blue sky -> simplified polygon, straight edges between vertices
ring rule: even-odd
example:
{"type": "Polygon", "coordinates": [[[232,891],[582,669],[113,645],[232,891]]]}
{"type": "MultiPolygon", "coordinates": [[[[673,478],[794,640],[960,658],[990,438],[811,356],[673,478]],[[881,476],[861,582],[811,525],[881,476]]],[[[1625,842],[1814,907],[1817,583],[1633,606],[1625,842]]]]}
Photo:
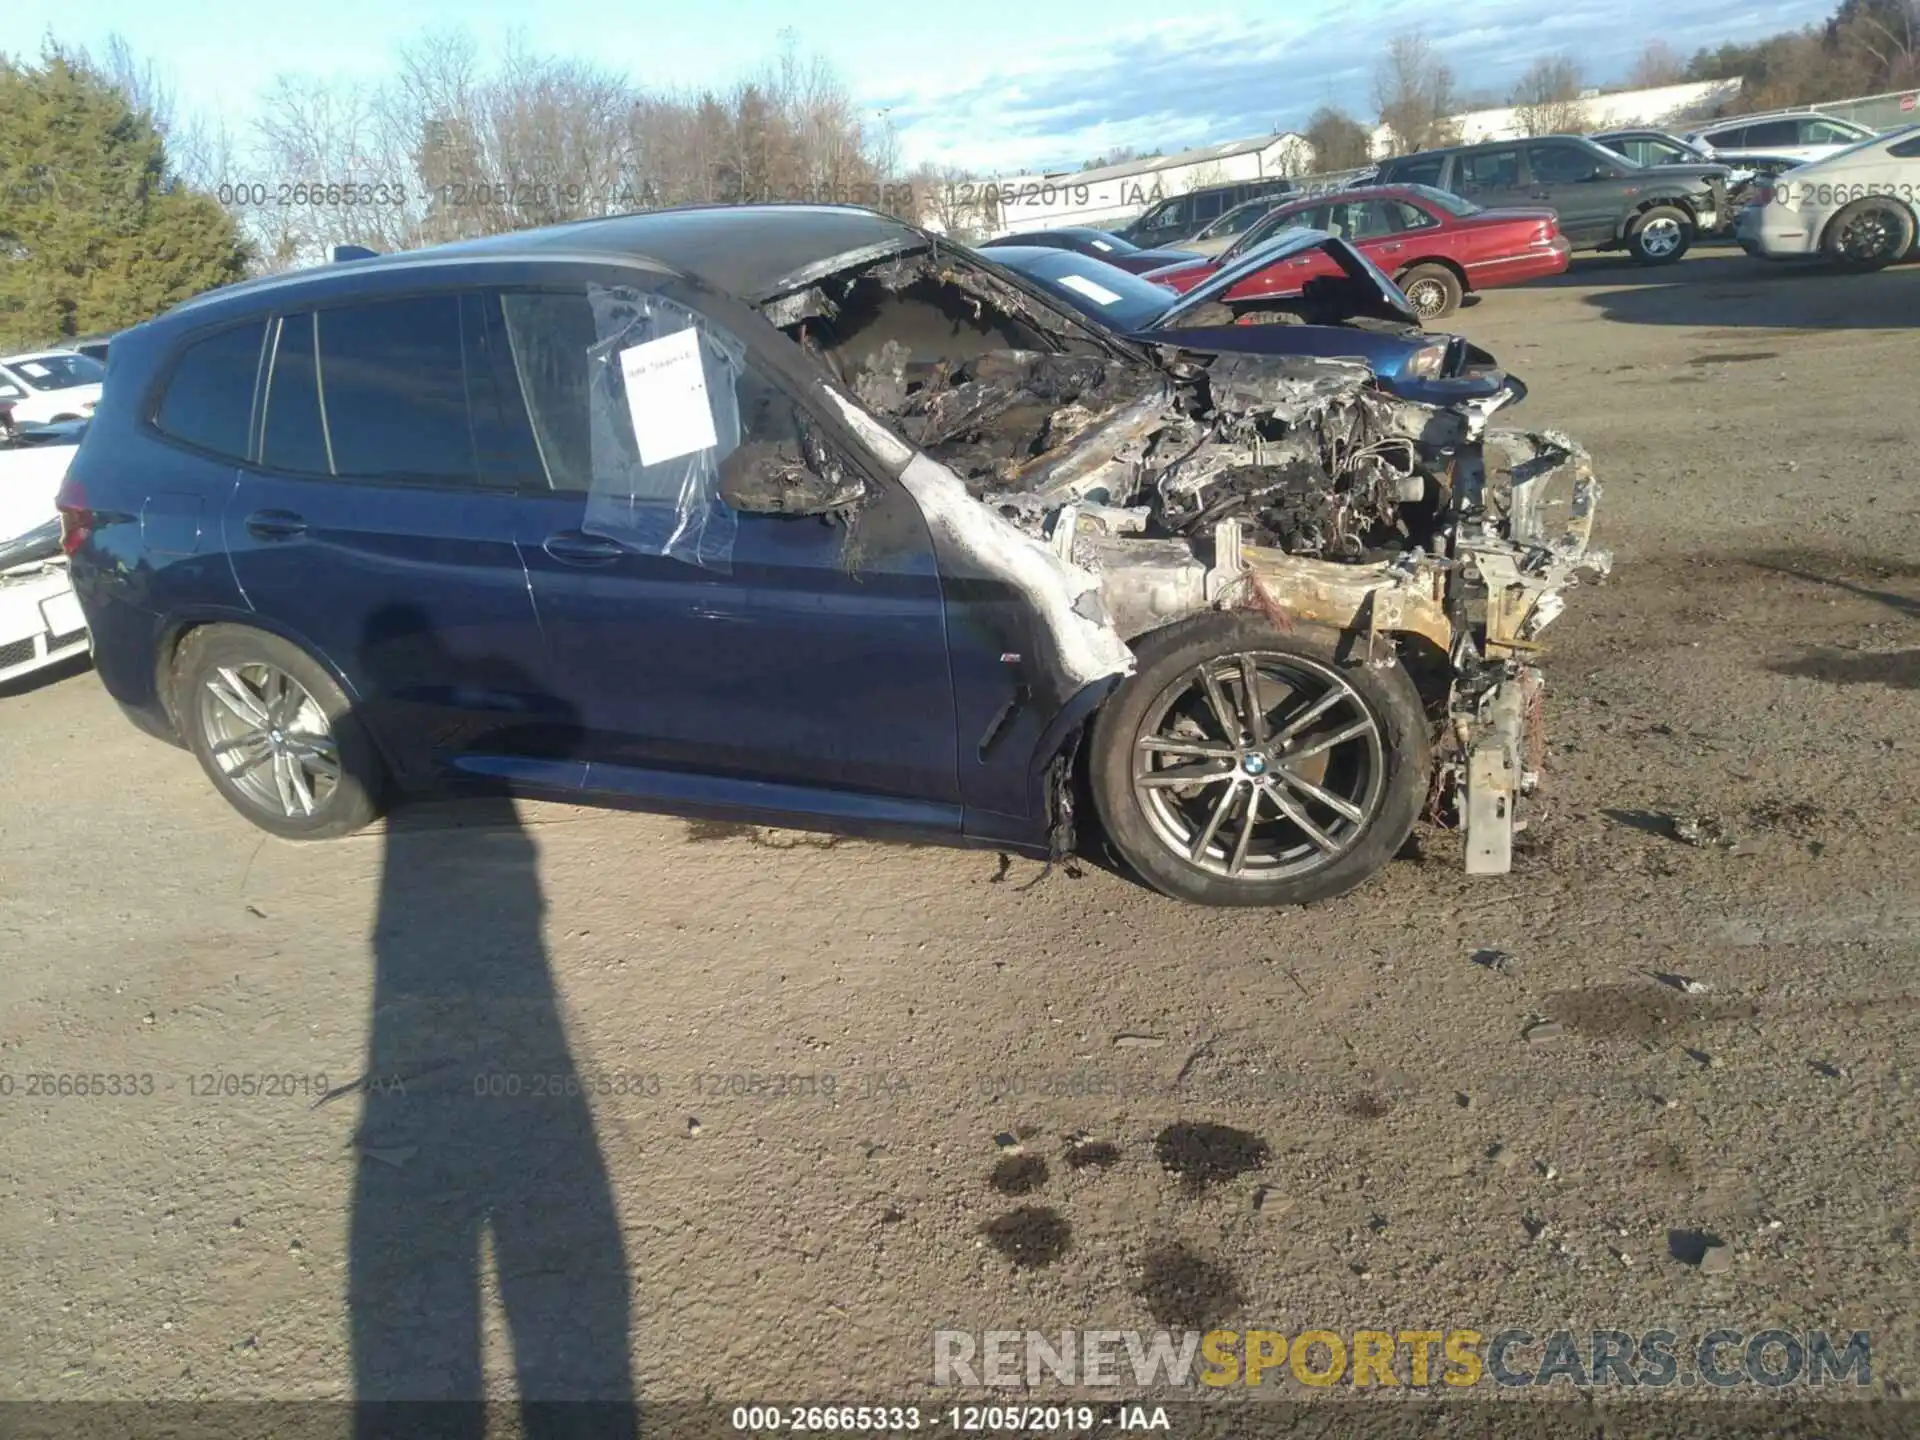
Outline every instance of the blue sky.
{"type": "Polygon", "coordinates": [[[869,114],[888,112],[908,163],[929,159],[994,174],[1074,163],[1119,145],[1175,149],[1295,126],[1329,100],[1369,119],[1371,66],[1386,35],[1419,27],[1449,56],[1462,89],[1503,92],[1532,57],[1565,49],[1581,60],[1590,83],[1617,79],[1646,40],[1659,36],[1684,55],[1702,46],[1751,38],[1824,18],[1833,0],[1475,0],[1470,6],[1430,0],[1362,0],[1356,4],[1243,5],[1228,11],[1200,11],[1141,0],[977,0],[958,7],[883,5],[867,0],[813,0],[805,9],[763,0],[701,0],[693,5],[588,3],[584,0],[315,0],[277,4],[220,0],[14,0],[0,11],[0,50],[33,54],[45,34],[95,49],[116,31],[169,77],[183,106],[245,124],[255,96],[279,71],[378,78],[396,47],[426,31],[461,27],[491,51],[517,32],[537,51],[575,54],[620,67],[651,88],[725,84],[773,52],[780,28],[794,27],[804,49],[829,58],[869,114]]]}

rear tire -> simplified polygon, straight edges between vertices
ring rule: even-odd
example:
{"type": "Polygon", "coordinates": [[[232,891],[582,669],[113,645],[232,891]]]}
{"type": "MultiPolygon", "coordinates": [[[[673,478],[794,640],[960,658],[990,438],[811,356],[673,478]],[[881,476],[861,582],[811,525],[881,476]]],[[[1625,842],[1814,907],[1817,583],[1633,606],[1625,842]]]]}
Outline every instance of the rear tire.
{"type": "Polygon", "coordinates": [[[362,828],[377,817],[382,771],[378,755],[345,694],[324,667],[297,646],[277,636],[247,627],[218,625],[195,630],[185,639],[175,660],[175,705],[184,737],[217,790],[250,822],[284,839],[334,839],[362,828]]]}
{"type": "Polygon", "coordinates": [[[1463,301],[1464,289],[1458,277],[1444,265],[1428,263],[1413,266],[1402,272],[1397,283],[1423,322],[1442,318],[1453,313],[1463,301]]]}
{"type": "Polygon", "coordinates": [[[1902,259],[1915,245],[1915,220],[1912,212],[1891,197],[1869,196],[1846,205],[1829,221],[1822,248],[1835,268],[1856,273],[1882,269],[1902,259]]]}
{"type": "Polygon", "coordinates": [[[1399,664],[1377,669],[1341,655],[1339,637],[1318,629],[1281,633],[1260,617],[1212,612],[1170,625],[1135,642],[1138,669],[1096,718],[1091,737],[1089,775],[1093,798],[1113,846],[1144,881],[1168,896],[1196,904],[1277,906],[1313,903],[1352,890],[1385,865],[1409,835],[1432,778],[1428,725],[1412,680],[1399,664]],[[1249,673],[1256,704],[1246,704],[1249,673]]]}
{"type": "Polygon", "coordinates": [[[1669,264],[1679,260],[1689,249],[1694,237],[1694,224],[1691,216],[1683,209],[1670,205],[1655,205],[1636,217],[1627,236],[1626,247],[1636,262],[1649,265],[1669,264]]]}

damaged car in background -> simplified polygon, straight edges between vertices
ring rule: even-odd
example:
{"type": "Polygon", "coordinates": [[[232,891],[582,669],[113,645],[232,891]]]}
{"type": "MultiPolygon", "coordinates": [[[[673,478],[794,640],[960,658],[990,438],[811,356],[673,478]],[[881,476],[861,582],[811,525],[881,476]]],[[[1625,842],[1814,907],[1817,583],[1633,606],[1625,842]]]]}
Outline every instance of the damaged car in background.
{"type": "Polygon", "coordinates": [[[1438,405],[1485,400],[1508,391],[1503,404],[1524,398],[1524,387],[1498,369],[1495,357],[1459,336],[1426,331],[1403,291],[1356,247],[1325,232],[1296,228],[1255,247],[1184,294],[1152,278],[1127,274],[1090,257],[1035,247],[1004,247],[983,251],[989,260],[1015,271],[1106,329],[1133,341],[1199,351],[1353,359],[1365,363],[1382,386],[1397,395],[1438,405]],[[1290,260],[1314,265],[1317,271],[1294,294],[1274,297],[1259,306],[1230,307],[1223,297],[1263,270],[1290,260]]]}
{"type": "Polygon", "coordinates": [[[395,793],[462,782],[695,816],[973,844],[1066,860],[1083,841],[1086,798],[1113,853],[1164,894],[1208,904],[1301,904],[1346,892],[1385,865],[1422,816],[1463,829],[1466,869],[1501,874],[1540,770],[1543,636],[1576,581],[1610,564],[1589,542],[1598,491],[1586,453],[1567,435],[1492,429],[1513,388],[1438,405],[1391,394],[1360,361],[1223,352],[1119,337],[1019,276],[891,217],[849,207],[740,206],[657,211],[371,259],[216,291],[115,339],[119,383],[69,475],[60,510],[104,685],[140,725],[192,748],[216,787],[256,824],[296,839],[346,834],[395,793]],[[415,445],[393,412],[408,390],[382,387],[379,425],[354,413],[354,382],[371,357],[433,393],[450,454],[413,447],[402,458],[447,469],[435,491],[406,473],[386,509],[378,444],[415,445]],[[227,437],[190,436],[194,454],[234,446],[246,472],[211,458],[196,471],[166,434],[171,386],[205,397],[220,383],[252,389],[227,437]],[[518,557],[524,586],[456,573],[443,556],[518,557]],[[170,531],[143,497],[144,447],[165,447],[170,531]],[[442,424],[446,406],[468,406],[466,431],[442,424]],[[173,551],[142,549],[157,528],[173,551]]]}

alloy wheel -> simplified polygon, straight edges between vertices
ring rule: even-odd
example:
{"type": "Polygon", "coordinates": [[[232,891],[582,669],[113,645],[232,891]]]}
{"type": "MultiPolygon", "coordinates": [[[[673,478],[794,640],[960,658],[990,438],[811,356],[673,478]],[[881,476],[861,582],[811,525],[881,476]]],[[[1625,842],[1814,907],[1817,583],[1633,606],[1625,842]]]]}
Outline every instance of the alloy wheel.
{"type": "Polygon", "coordinates": [[[1848,220],[1841,233],[1840,248],[1850,260],[1871,261],[1886,257],[1897,243],[1896,228],[1887,211],[1869,208],[1860,212],[1848,220]]]}
{"type": "Polygon", "coordinates": [[[270,814],[298,820],[312,817],[326,806],[340,782],[341,769],[337,745],[325,713],[306,689],[293,677],[271,663],[255,662],[219,667],[206,677],[199,698],[200,720],[214,764],[247,802],[270,814]]]}
{"type": "Polygon", "coordinates": [[[1332,864],[1359,840],[1379,811],[1386,788],[1384,746],[1379,721],[1352,686],[1334,670],[1293,654],[1251,651],[1208,660],[1170,683],[1148,708],[1135,734],[1132,781],[1134,797],[1159,843],[1188,864],[1230,880],[1256,882],[1298,877],[1332,864]]]}
{"type": "Polygon", "coordinates": [[[1641,227],[1638,233],[1640,247],[1645,254],[1654,257],[1663,257],[1673,253],[1679,246],[1682,236],[1682,227],[1678,220],[1663,216],[1651,220],[1641,227]]]}

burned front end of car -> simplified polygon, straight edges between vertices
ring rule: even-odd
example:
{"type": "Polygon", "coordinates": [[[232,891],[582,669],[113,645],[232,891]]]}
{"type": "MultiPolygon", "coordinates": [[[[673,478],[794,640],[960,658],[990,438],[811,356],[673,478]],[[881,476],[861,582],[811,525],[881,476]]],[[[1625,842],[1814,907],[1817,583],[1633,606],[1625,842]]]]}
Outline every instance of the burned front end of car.
{"type": "Polygon", "coordinates": [[[1563,608],[1565,589],[1611,565],[1589,542],[1598,490],[1587,453],[1564,434],[1492,429],[1493,416],[1523,392],[1517,386],[1480,400],[1438,407],[1389,394],[1361,362],[1087,345],[1060,331],[1058,317],[991,273],[931,252],[836,275],[786,300],[772,315],[900,438],[956,475],[973,501],[1080,574],[1096,577],[1107,624],[1127,643],[1209,610],[1257,612],[1278,632],[1309,628],[1335,637],[1345,660],[1406,670],[1419,691],[1433,735],[1429,818],[1464,828],[1469,873],[1508,871],[1520,803],[1541,775],[1541,635],[1563,608]]]}

